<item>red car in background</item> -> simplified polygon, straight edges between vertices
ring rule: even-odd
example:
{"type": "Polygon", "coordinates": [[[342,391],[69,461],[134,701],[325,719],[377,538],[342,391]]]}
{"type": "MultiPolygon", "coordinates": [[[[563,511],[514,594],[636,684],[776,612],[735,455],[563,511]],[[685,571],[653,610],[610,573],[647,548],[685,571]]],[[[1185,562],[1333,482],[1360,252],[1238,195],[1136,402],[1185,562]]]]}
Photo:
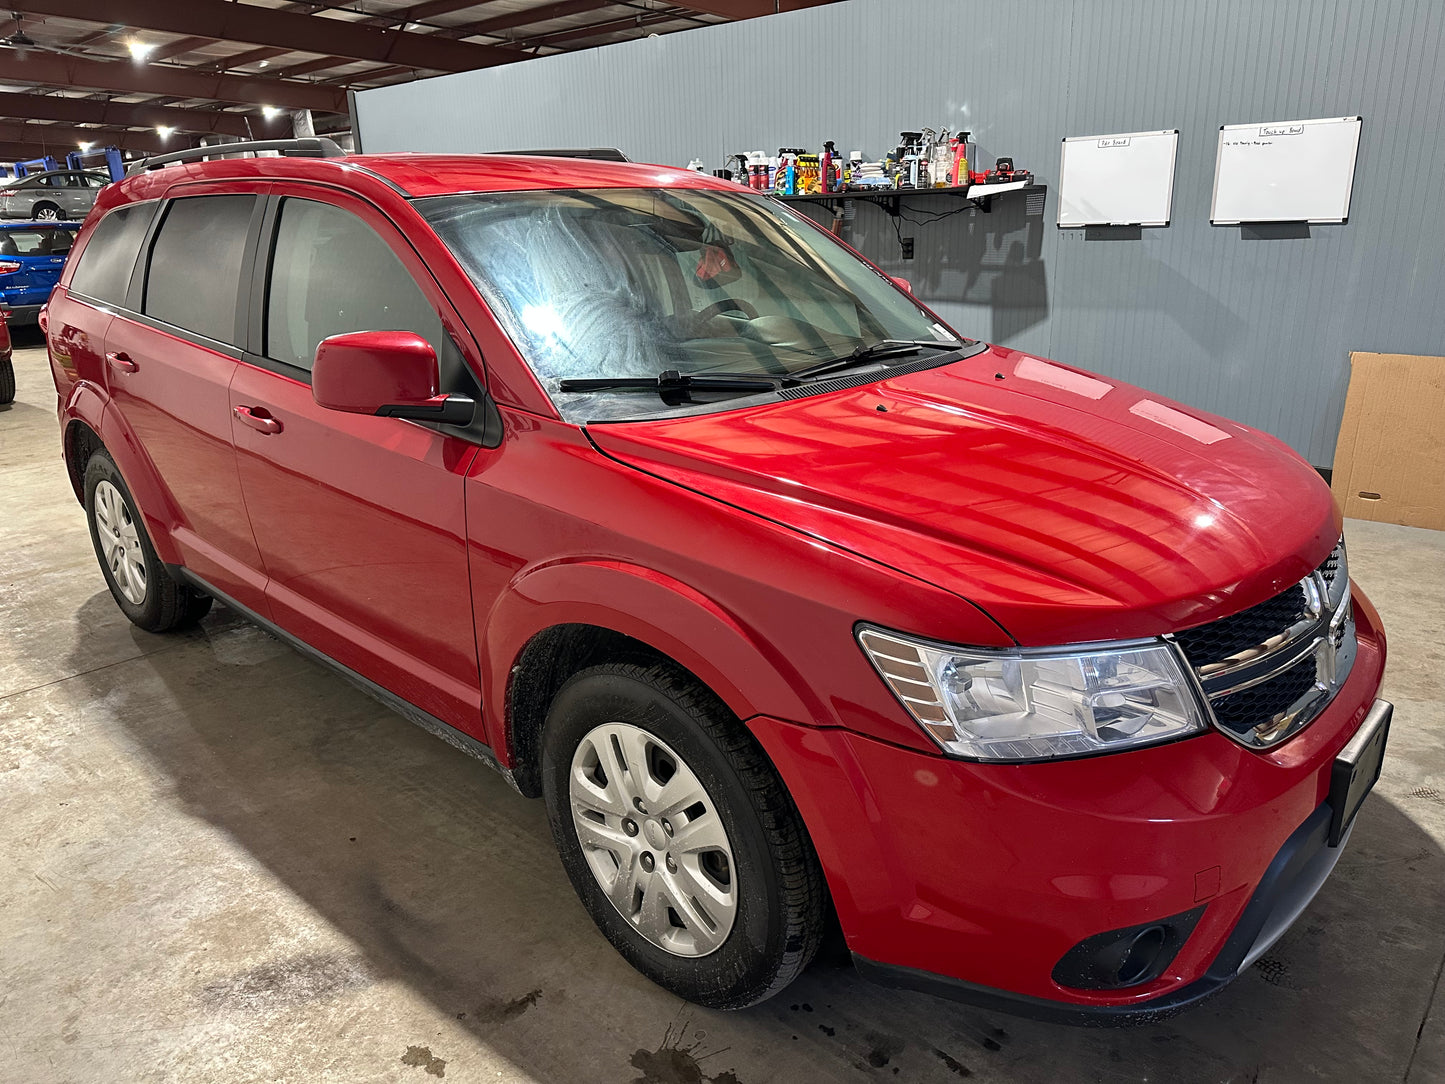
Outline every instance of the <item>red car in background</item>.
{"type": "Polygon", "coordinates": [[[10,315],[8,310],[0,308],[0,405],[8,404],[14,401],[16,390],[16,382],[13,361],[12,341],[8,322],[10,315]]]}
{"type": "Polygon", "coordinates": [[[1051,1019],[1091,1023],[1156,1017],[1212,994],[1260,956],[1302,911],[1337,861],[1380,766],[1392,708],[1377,698],[1386,652],[1378,614],[1349,580],[1340,514],[1312,467],[1272,437],[1101,376],[962,336],[875,268],[782,204],[714,178],[665,167],[515,156],[350,156],[317,140],[253,145],[283,157],[203,162],[204,151],[163,156],[100,195],[45,317],[66,464],[115,602],[140,627],[159,632],[197,619],[218,598],[544,799],[564,867],[599,928],[643,974],[698,1004],[737,1009],[777,993],[808,963],[833,913],[861,971],[879,979],[1051,1019]]]}

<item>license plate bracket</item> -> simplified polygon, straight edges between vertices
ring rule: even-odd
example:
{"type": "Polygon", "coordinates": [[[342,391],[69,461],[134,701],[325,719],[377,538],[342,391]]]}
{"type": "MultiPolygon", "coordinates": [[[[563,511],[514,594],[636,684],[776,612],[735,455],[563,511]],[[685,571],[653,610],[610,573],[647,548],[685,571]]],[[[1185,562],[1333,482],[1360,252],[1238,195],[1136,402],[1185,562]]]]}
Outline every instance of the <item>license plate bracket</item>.
{"type": "Polygon", "coordinates": [[[1392,704],[1377,699],[1356,734],[1335,759],[1332,769],[1329,803],[1332,809],[1328,843],[1332,847],[1340,844],[1364,800],[1380,777],[1393,710],[1392,704]]]}

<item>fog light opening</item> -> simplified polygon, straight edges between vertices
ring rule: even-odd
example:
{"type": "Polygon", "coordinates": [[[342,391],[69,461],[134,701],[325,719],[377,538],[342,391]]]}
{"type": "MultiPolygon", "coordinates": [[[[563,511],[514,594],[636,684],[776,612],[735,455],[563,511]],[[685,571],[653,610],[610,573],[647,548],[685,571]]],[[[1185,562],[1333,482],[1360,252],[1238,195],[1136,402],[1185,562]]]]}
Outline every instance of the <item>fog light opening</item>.
{"type": "Polygon", "coordinates": [[[1130,986],[1146,980],[1150,977],[1159,954],[1164,948],[1169,938],[1169,931],[1163,925],[1153,925],[1142,930],[1131,941],[1120,962],[1117,973],[1117,983],[1121,986],[1130,986]]]}

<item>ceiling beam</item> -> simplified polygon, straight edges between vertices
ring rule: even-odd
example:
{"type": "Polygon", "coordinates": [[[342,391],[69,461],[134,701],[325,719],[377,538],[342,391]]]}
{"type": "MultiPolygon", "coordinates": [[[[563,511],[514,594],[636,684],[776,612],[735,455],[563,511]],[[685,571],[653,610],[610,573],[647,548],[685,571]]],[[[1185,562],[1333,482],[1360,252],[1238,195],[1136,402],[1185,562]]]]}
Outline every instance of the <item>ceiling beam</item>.
{"type": "Polygon", "coordinates": [[[280,47],[263,47],[207,61],[192,66],[199,70],[209,69],[219,71],[233,70],[289,53],[294,50],[280,47]]]}
{"type": "MultiPolygon", "coordinates": [[[[104,6],[104,22],[121,21],[132,27],[310,52],[452,72],[491,66],[515,59],[494,46],[438,39],[430,35],[406,32],[224,0],[188,0],[182,5],[169,0],[107,0],[104,6]]],[[[95,0],[11,0],[18,9],[27,13],[101,22],[95,0]]]]}
{"type": "Polygon", "coordinates": [[[150,62],[156,62],[185,54],[214,43],[212,38],[190,36],[178,39],[174,41],[156,46],[146,53],[145,59],[150,62]]]}
{"type": "Polygon", "coordinates": [[[310,109],[319,112],[347,113],[346,91],[333,87],[247,76],[211,74],[173,66],[116,61],[101,61],[49,53],[29,52],[6,65],[5,79],[15,84],[28,82],[71,88],[85,88],[131,94],[170,95],[183,98],[209,99],[244,104],[269,105],[279,108],[310,109]]]}
{"type": "Polygon", "coordinates": [[[556,46],[566,42],[580,40],[619,32],[631,29],[639,29],[656,24],[689,19],[688,13],[674,10],[663,10],[647,14],[640,14],[610,21],[590,24],[517,40],[514,44],[520,48],[529,48],[541,46],[556,46]]]}
{"type": "Polygon", "coordinates": [[[678,5],[698,12],[720,16],[732,20],[743,20],[781,12],[802,9],[834,2],[834,0],[675,0],[678,5]]]}
{"type": "Polygon", "coordinates": [[[89,142],[98,147],[116,146],[124,150],[178,149],[192,145],[195,139],[177,134],[164,140],[153,130],[134,132],[118,130],[79,129],[60,125],[39,125],[0,121],[0,142],[33,147],[37,150],[59,155],[78,150],[80,142],[89,142]]]}
{"type": "Polygon", "coordinates": [[[200,134],[218,134],[262,138],[262,131],[273,123],[279,127],[281,120],[266,122],[260,114],[250,115],[234,112],[173,108],[142,103],[136,104],[61,96],[18,93],[0,94],[0,117],[73,123],[91,123],[152,128],[162,126],[200,134]]]}
{"type": "Polygon", "coordinates": [[[506,13],[485,20],[443,30],[437,33],[451,37],[467,37],[475,35],[493,35],[498,31],[545,22],[608,7],[617,6],[618,0],[562,0],[558,2],[506,13]]]}

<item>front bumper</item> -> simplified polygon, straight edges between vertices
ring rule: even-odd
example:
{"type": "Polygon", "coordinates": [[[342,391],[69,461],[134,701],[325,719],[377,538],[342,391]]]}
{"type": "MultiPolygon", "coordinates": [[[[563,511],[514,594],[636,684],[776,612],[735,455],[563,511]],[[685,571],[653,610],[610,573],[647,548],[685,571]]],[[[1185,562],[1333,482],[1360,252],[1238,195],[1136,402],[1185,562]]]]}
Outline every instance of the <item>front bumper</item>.
{"type": "Polygon", "coordinates": [[[1359,654],[1349,679],[1329,707],[1297,736],[1270,751],[1253,752],[1216,733],[1127,753],[1071,761],[1013,765],[976,764],[923,754],[835,729],[814,729],[757,717],[748,723],[776,763],[808,826],[823,865],[847,941],[862,972],[874,978],[1027,1015],[1076,1023],[1122,1023],[1165,1016],[1214,993],[1266,951],[1314,896],[1344,847],[1328,847],[1330,779],[1335,759],[1371,711],[1383,672],[1384,643],[1373,607],[1355,592],[1359,654]],[[1081,990],[1055,981],[1054,969],[1077,944],[1101,933],[1198,911],[1182,946],[1158,975],[1136,986],[1081,990]]]}

